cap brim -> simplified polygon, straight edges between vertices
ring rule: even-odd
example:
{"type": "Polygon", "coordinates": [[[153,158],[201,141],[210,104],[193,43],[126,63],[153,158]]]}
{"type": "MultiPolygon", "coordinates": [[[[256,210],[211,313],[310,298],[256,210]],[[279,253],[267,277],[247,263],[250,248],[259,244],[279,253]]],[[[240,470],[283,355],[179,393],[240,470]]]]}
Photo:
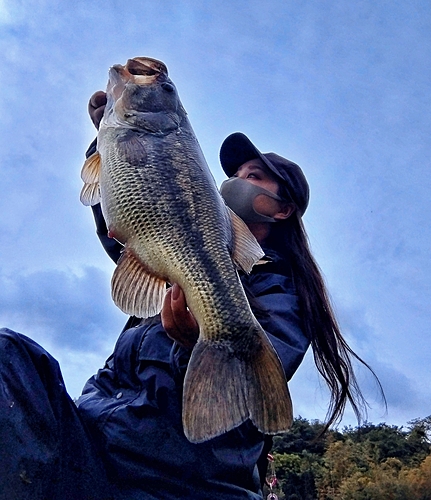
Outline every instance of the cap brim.
{"type": "Polygon", "coordinates": [[[239,132],[235,132],[227,137],[222,144],[220,151],[220,160],[222,168],[228,177],[230,177],[235,174],[240,166],[248,161],[262,156],[260,152],[244,134],[239,132]]]}
{"type": "Polygon", "coordinates": [[[230,177],[235,174],[240,166],[249,161],[257,158],[261,159],[266,166],[280,179],[284,180],[280,174],[271,163],[254,145],[246,135],[240,132],[236,132],[228,136],[223,143],[220,150],[220,162],[223,169],[227,176],[230,177]]]}

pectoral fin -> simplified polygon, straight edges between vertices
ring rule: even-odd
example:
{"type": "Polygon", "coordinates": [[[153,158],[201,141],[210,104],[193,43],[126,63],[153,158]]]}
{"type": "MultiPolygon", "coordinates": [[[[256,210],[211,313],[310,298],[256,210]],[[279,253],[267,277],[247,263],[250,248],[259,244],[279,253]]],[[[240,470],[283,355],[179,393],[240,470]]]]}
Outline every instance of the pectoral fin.
{"type": "Polygon", "coordinates": [[[253,267],[264,255],[264,253],[256,239],[247,226],[240,217],[235,214],[232,210],[227,207],[232,223],[234,234],[234,241],[232,253],[232,258],[235,264],[246,273],[249,273],[253,267]]]}
{"type": "Polygon", "coordinates": [[[84,182],[84,185],[81,191],[80,199],[83,204],[87,206],[93,206],[100,202],[100,190],[99,181],[101,165],[100,156],[98,152],[95,152],[86,160],[81,171],[81,177],[84,182]]]}
{"type": "Polygon", "coordinates": [[[166,281],[152,274],[142,263],[131,249],[126,246],[124,251],[113,274],[111,285],[112,297],[116,305],[125,313],[131,315],[141,318],[145,318],[154,316],[160,312],[162,307],[163,301],[166,291],[166,281]]]}

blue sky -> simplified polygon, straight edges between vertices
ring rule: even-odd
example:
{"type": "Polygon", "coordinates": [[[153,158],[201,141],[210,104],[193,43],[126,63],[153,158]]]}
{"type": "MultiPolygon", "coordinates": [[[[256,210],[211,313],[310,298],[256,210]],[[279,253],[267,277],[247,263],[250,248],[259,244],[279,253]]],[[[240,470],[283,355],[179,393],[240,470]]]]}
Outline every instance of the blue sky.
{"type": "MultiPolygon", "coordinates": [[[[311,186],[311,202],[304,219],[316,259],[323,271],[348,343],[376,370],[389,400],[386,414],[371,378],[361,369],[358,374],[370,404],[369,421],[401,425],[412,419],[431,415],[430,361],[431,357],[431,231],[429,221],[431,205],[431,91],[431,10],[427,1],[406,2],[361,0],[341,1],[305,0],[226,1],[176,0],[107,1],[0,0],[0,114],[1,182],[0,213],[0,324],[24,333],[42,344],[59,360],[71,396],[77,397],[86,379],[98,370],[112,349],[126,318],[111,302],[109,287],[113,266],[96,240],[90,210],[79,203],[80,172],[86,148],[96,134],[86,112],[89,95],[106,86],[108,67],[134,56],[151,56],[166,62],[217,183],[224,179],[217,157],[221,141],[234,130],[246,133],[262,151],[274,151],[301,164],[311,186]]],[[[328,395],[309,354],[290,384],[297,416],[324,419],[328,395]]],[[[349,410],[342,424],[356,424],[349,410]]]]}

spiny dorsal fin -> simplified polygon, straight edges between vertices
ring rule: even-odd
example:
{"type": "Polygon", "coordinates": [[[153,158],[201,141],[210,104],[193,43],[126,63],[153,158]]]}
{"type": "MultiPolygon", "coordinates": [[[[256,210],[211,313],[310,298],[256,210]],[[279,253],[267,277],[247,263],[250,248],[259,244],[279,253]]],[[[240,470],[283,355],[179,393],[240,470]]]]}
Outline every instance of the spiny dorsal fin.
{"type": "Polygon", "coordinates": [[[121,310],[127,314],[141,318],[145,318],[154,316],[160,312],[162,307],[164,297],[166,293],[166,281],[150,273],[130,248],[126,245],[125,249],[114,272],[111,283],[112,287],[112,297],[115,303],[121,310]]]}
{"type": "Polygon", "coordinates": [[[95,152],[86,160],[81,171],[81,177],[84,182],[84,185],[81,191],[80,199],[83,204],[87,206],[93,206],[100,202],[100,190],[99,181],[101,165],[101,161],[99,153],[95,152]]]}
{"type": "Polygon", "coordinates": [[[234,235],[234,242],[232,252],[232,258],[235,264],[246,273],[250,273],[252,268],[264,255],[264,253],[256,239],[242,219],[238,216],[228,207],[227,208],[231,218],[234,235]]]}

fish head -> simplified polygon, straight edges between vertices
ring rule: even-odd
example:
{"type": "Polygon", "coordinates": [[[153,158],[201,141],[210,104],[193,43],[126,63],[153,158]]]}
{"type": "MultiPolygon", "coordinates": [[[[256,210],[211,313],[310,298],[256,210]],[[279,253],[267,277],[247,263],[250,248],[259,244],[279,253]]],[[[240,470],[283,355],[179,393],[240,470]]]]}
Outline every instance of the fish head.
{"type": "Polygon", "coordinates": [[[163,62],[147,57],[137,57],[128,60],[125,65],[116,64],[110,68],[107,89],[107,103],[101,126],[111,126],[115,125],[130,126],[138,126],[141,117],[149,114],[163,112],[171,115],[186,113],[180,102],[175,86],[168,76],[167,66],[163,62]]]}

